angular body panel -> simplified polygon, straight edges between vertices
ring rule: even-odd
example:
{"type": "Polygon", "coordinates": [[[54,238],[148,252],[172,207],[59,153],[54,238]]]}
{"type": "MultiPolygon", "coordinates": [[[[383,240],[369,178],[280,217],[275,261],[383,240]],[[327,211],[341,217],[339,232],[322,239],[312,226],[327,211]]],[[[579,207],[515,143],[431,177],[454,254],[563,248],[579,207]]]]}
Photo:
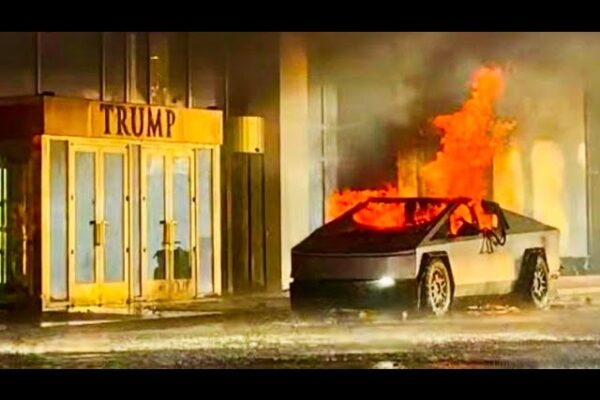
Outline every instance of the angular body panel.
{"type": "Polygon", "coordinates": [[[311,296],[332,297],[333,293],[328,294],[326,288],[330,287],[343,296],[357,297],[368,292],[337,291],[346,284],[350,288],[365,285],[377,293],[377,281],[394,282],[397,287],[417,287],[425,263],[432,258],[442,258],[449,266],[453,287],[453,297],[500,295],[515,292],[526,271],[525,259],[529,253],[543,255],[547,264],[549,276],[553,278],[558,276],[560,265],[558,250],[559,240],[559,231],[538,221],[500,208],[497,204],[489,202],[482,203],[485,209],[494,214],[496,225],[491,229],[480,228],[473,210],[475,230],[462,234],[452,233],[451,223],[459,207],[473,207],[469,199],[417,199],[385,199],[386,203],[397,202],[406,208],[411,201],[426,202],[436,201],[443,205],[443,210],[421,224],[390,229],[382,229],[364,226],[353,217],[370,203],[382,199],[372,199],[355,207],[335,220],[321,227],[292,250],[292,305],[311,296]]]}
{"type": "Polygon", "coordinates": [[[314,280],[376,280],[384,276],[399,280],[410,279],[415,279],[418,273],[415,252],[408,252],[404,254],[380,255],[349,256],[345,255],[305,255],[296,254],[292,256],[292,278],[297,281],[314,280]]]}

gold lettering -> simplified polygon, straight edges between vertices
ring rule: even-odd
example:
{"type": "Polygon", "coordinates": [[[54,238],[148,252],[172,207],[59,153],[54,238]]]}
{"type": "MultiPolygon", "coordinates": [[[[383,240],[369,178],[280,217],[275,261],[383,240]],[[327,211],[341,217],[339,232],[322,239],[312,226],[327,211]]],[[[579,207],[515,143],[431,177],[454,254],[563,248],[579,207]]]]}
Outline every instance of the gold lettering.
{"type": "Polygon", "coordinates": [[[138,137],[142,135],[144,130],[144,109],[141,107],[130,107],[131,113],[131,129],[134,136],[138,137]],[[137,124],[136,119],[136,114],[139,114],[139,125],[137,124]]]}
{"type": "Polygon", "coordinates": [[[127,128],[126,122],[127,112],[126,108],[122,106],[117,106],[117,117],[118,127],[117,134],[120,135],[126,134],[125,135],[129,136],[130,134],[127,128]]]}
{"type": "Polygon", "coordinates": [[[167,120],[167,137],[171,138],[171,127],[174,125],[176,116],[175,117],[175,113],[171,110],[166,110],[167,120]]]}
{"type": "Polygon", "coordinates": [[[158,136],[162,137],[161,111],[159,108],[157,111],[156,118],[157,119],[153,120],[152,109],[148,107],[148,130],[147,137],[154,137],[158,136]]]}
{"type": "Polygon", "coordinates": [[[111,105],[104,104],[100,104],[100,111],[105,113],[104,114],[104,134],[110,135],[111,134],[110,125],[110,114],[113,110],[113,106],[111,105]]]}

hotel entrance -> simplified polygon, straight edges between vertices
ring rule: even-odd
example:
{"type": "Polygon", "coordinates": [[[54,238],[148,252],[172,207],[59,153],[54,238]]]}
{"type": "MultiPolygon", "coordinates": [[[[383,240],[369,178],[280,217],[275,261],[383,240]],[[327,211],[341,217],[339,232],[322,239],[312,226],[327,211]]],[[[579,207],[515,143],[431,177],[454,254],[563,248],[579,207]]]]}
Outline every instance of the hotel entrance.
{"type": "Polygon", "coordinates": [[[222,112],[215,110],[161,107],[98,102],[49,96],[0,100],[0,160],[7,159],[7,168],[0,170],[0,182],[9,189],[0,204],[0,264],[2,268],[2,287],[23,293],[43,309],[90,307],[127,306],[135,303],[180,301],[221,294],[219,153],[222,140],[222,112]]]}

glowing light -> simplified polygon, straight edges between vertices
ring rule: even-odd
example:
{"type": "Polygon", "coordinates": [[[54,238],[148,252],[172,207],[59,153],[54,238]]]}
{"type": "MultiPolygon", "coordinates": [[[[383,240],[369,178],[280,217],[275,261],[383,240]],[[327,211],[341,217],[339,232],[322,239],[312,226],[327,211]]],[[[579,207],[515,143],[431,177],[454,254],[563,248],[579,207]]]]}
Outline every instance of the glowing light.
{"type": "Polygon", "coordinates": [[[386,288],[391,287],[395,285],[395,281],[393,278],[386,276],[385,276],[377,280],[377,286],[381,288],[386,288]]]}

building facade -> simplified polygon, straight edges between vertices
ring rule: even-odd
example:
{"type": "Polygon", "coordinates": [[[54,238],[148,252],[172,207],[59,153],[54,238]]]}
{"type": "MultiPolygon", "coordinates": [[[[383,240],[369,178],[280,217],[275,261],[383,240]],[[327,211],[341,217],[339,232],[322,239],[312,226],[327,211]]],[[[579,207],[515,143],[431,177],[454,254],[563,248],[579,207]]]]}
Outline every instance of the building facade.
{"type": "Polygon", "coordinates": [[[308,152],[306,136],[308,58],[302,36],[274,33],[108,32],[1,32],[0,47],[5,55],[0,63],[0,188],[0,297],[3,303],[25,302],[40,309],[124,305],[142,302],[189,300],[205,296],[286,290],[289,273],[289,249],[308,232],[308,197],[295,190],[298,172],[281,168],[282,164],[302,167],[308,152]]]}
{"type": "Polygon", "coordinates": [[[464,82],[477,59],[511,59],[519,64],[518,72],[511,75],[503,112],[518,119],[519,129],[515,144],[494,166],[493,195],[517,211],[559,226],[563,233],[563,258],[573,273],[597,273],[599,262],[595,244],[600,238],[596,133],[597,78],[551,70],[552,64],[493,51],[493,34],[480,46],[470,46],[470,34],[429,34],[158,32],[0,32],[0,273],[0,302],[28,302],[38,308],[121,305],[159,301],[175,301],[240,293],[285,291],[290,284],[291,248],[326,220],[326,198],[335,190],[347,188],[376,188],[400,181],[398,164],[411,164],[410,174],[418,174],[418,160],[426,162],[440,143],[424,140],[427,120],[437,114],[451,111],[464,100],[464,82]],[[451,43],[465,43],[467,50],[456,48],[454,62],[447,56],[443,75],[432,61],[451,43]]]}

